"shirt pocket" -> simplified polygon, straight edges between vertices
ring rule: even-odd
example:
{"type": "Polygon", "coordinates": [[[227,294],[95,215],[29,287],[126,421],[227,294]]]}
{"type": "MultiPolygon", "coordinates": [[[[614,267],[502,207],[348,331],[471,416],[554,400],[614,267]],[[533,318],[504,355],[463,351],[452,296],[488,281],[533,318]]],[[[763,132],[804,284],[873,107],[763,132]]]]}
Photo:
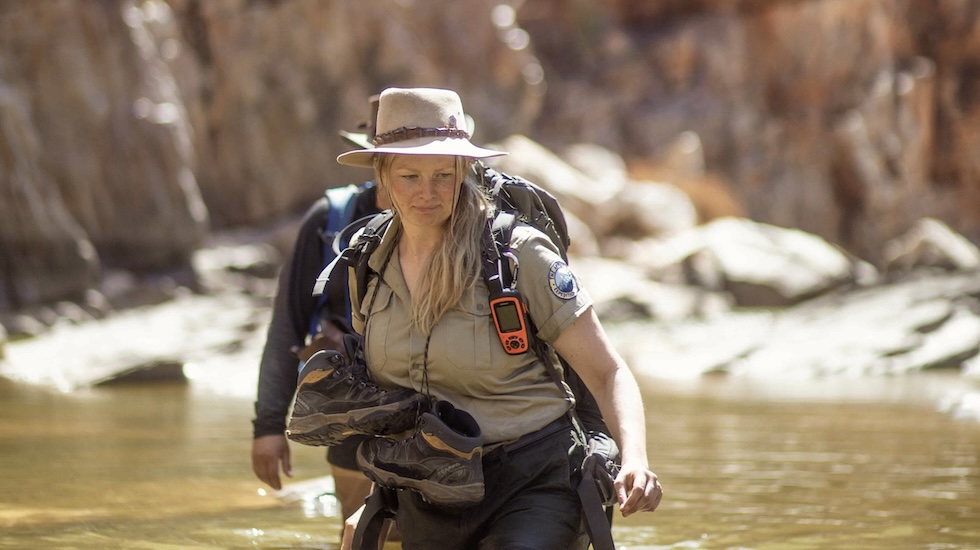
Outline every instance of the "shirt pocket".
{"type": "Polygon", "coordinates": [[[499,339],[494,328],[489,307],[489,297],[487,289],[479,285],[461,301],[460,307],[451,311],[444,320],[438,324],[433,334],[433,341],[438,335],[440,355],[450,364],[459,369],[468,370],[485,370],[495,368],[491,345],[500,346],[499,339]]]}
{"type": "Polygon", "coordinates": [[[365,359],[370,370],[380,371],[384,369],[389,360],[388,348],[391,331],[393,311],[392,302],[392,289],[386,285],[381,285],[373,299],[377,279],[368,285],[368,291],[360,309],[362,315],[366,316],[367,320],[365,331],[365,359]]]}

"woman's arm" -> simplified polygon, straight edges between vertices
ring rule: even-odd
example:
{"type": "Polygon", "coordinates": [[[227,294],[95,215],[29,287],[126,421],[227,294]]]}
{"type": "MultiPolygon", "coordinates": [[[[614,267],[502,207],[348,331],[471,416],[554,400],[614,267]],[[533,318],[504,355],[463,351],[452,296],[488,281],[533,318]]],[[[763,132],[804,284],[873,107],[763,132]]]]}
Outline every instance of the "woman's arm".
{"type": "Polygon", "coordinates": [[[619,445],[622,459],[622,468],[615,482],[621,513],[625,516],[641,511],[654,511],[659,504],[663,493],[656,474],[649,469],[646,447],[646,427],[642,400],[638,385],[628,366],[609,341],[593,309],[587,311],[564,330],[555,341],[554,347],[579,375],[593,394],[613,437],[619,445]]]}

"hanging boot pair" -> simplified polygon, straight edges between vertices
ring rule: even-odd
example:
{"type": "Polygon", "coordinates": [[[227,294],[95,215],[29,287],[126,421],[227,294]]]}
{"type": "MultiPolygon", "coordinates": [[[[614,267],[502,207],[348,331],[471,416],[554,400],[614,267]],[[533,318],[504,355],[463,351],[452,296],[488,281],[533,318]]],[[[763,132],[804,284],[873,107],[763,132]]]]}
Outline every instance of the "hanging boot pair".
{"type": "Polygon", "coordinates": [[[357,462],[363,472],[377,484],[390,488],[415,489],[430,503],[448,507],[463,507],[479,503],[484,497],[482,433],[473,416],[445,401],[437,401],[431,412],[423,413],[414,435],[403,441],[380,437],[366,441],[358,447],[357,462]]]}
{"type": "Polygon", "coordinates": [[[368,379],[364,362],[359,360],[361,351],[356,338],[345,339],[347,354],[332,350],[322,350],[315,353],[308,359],[300,374],[297,391],[286,433],[290,440],[313,446],[331,446],[339,444],[352,434],[389,435],[401,433],[411,429],[416,425],[420,413],[428,409],[428,398],[412,389],[383,390],[368,379]]]}

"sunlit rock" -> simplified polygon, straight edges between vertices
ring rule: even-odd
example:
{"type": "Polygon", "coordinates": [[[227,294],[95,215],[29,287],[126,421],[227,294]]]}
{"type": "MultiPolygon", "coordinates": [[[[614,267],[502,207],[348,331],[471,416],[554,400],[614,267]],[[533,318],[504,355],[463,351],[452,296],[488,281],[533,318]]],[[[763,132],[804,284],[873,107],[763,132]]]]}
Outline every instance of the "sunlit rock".
{"type": "Polygon", "coordinates": [[[838,248],[818,237],[798,230],[782,228],[738,218],[721,218],[699,227],[672,235],[658,242],[648,242],[646,247],[637,249],[629,261],[646,267],[653,277],[671,279],[683,278],[686,283],[731,293],[739,307],[781,307],[797,303],[853,282],[854,276],[851,260],[838,248]]]}
{"type": "Polygon", "coordinates": [[[961,235],[951,230],[944,222],[931,218],[920,219],[905,233],[885,243],[884,255],[886,268],[890,271],[904,272],[917,268],[927,267],[951,270],[962,270],[966,271],[980,269],[980,249],[961,235]]]}

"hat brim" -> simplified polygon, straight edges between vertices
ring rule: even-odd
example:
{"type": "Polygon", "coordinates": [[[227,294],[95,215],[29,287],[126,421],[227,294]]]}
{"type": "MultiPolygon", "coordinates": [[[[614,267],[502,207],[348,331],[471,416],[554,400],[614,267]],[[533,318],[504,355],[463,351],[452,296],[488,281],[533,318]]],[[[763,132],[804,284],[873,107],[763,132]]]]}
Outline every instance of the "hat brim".
{"type": "Polygon", "coordinates": [[[341,130],[339,134],[345,141],[354,146],[364,149],[372,149],[373,145],[370,139],[366,133],[361,133],[349,132],[341,130]]]}
{"type": "Polygon", "coordinates": [[[373,156],[379,154],[427,155],[436,156],[459,156],[477,159],[488,158],[507,155],[506,152],[483,148],[474,145],[466,139],[454,138],[430,138],[426,137],[402,141],[385,145],[347,152],[337,156],[337,162],[345,165],[369,168],[373,166],[373,156]]]}

